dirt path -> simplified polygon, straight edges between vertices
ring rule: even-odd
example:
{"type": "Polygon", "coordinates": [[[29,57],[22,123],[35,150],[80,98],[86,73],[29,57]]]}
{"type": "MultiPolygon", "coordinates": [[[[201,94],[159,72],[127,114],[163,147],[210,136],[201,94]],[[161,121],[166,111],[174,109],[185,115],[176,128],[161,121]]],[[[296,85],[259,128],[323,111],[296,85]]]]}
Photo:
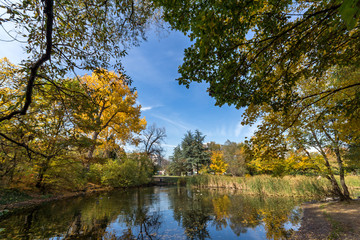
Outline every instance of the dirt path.
{"type": "Polygon", "coordinates": [[[305,204],[303,205],[304,213],[302,220],[302,224],[299,231],[295,232],[292,238],[297,240],[304,239],[328,239],[355,240],[360,239],[360,201],[358,200],[348,202],[331,202],[323,203],[305,204]]]}

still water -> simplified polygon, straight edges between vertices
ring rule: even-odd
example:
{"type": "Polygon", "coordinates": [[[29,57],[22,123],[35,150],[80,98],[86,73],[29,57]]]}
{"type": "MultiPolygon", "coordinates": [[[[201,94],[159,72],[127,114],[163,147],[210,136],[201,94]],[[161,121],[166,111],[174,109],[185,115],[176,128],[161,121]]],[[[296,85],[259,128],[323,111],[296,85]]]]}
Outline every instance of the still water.
{"type": "Polygon", "coordinates": [[[297,207],[301,201],[291,198],[263,198],[241,194],[240,192],[221,190],[200,190],[181,187],[150,187],[146,188],[124,190],[71,199],[45,204],[10,217],[0,222],[0,239],[283,239],[299,227],[301,210],[297,207]]]}

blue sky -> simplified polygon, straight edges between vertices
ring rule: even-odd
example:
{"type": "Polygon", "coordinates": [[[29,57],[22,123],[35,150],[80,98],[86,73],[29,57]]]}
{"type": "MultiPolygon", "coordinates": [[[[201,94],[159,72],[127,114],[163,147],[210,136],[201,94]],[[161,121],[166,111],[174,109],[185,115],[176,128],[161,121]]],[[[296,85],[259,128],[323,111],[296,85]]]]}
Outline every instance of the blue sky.
{"type": "Polygon", "coordinates": [[[141,43],[140,47],[131,49],[125,58],[123,63],[127,73],[133,80],[133,86],[137,88],[138,92],[138,100],[143,109],[143,116],[145,116],[148,124],[156,123],[157,127],[165,127],[167,134],[166,144],[167,156],[172,155],[172,149],[180,143],[186,131],[198,129],[206,136],[205,142],[213,141],[223,144],[227,139],[237,142],[243,141],[246,137],[250,137],[256,127],[243,126],[240,124],[242,111],[226,105],[221,107],[215,106],[215,100],[209,96],[206,91],[208,85],[204,84],[192,83],[189,89],[177,83],[176,78],[180,76],[177,71],[183,60],[184,53],[184,49],[190,46],[190,40],[180,32],[171,31],[168,35],[164,37],[150,36],[146,42],[141,43]]]}
{"type": "MultiPolygon", "coordinates": [[[[176,79],[179,75],[177,71],[183,60],[184,50],[191,44],[188,38],[179,32],[171,31],[167,34],[163,33],[161,37],[153,33],[149,36],[147,41],[141,43],[139,47],[135,47],[129,50],[127,56],[123,59],[123,63],[126,73],[133,79],[133,86],[138,90],[138,103],[142,105],[142,114],[146,119],[149,125],[155,123],[159,127],[165,127],[167,135],[166,142],[164,145],[166,158],[171,156],[174,147],[180,143],[185,133],[189,130],[193,131],[197,129],[206,135],[205,142],[215,141],[222,144],[228,139],[232,141],[239,142],[243,141],[246,137],[250,137],[257,126],[243,126],[240,124],[242,111],[229,106],[215,107],[215,100],[209,96],[206,91],[206,84],[191,83],[189,90],[185,86],[179,85],[176,79]]],[[[5,57],[9,58],[12,62],[18,64],[25,56],[20,45],[14,43],[0,42],[0,58],[5,57]]],[[[2,39],[6,39],[2,31],[0,37],[2,39]]]]}

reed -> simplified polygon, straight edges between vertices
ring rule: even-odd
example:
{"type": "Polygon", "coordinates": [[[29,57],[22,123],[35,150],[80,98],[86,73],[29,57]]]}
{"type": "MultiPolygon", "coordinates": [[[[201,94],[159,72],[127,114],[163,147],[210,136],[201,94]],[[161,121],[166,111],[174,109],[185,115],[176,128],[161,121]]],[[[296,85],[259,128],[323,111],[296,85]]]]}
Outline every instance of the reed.
{"type": "Polygon", "coordinates": [[[323,178],[319,179],[317,177],[299,176],[286,176],[281,178],[277,177],[273,177],[266,175],[261,175],[249,177],[234,177],[210,175],[200,175],[187,178],[188,185],[199,187],[214,188],[230,188],[244,191],[245,193],[262,195],[267,196],[289,196],[316,197],[331,196],[331,187],[327,180],[323,178]]]}

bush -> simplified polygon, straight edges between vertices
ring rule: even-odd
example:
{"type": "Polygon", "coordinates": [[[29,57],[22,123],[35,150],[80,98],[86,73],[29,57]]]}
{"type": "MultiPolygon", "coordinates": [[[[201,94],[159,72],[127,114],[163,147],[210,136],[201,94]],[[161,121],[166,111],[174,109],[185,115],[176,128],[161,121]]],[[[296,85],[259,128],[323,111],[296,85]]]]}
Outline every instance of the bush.
{"type": "Polygon", "coordinates": [[[95,164],[90,167],[90,171],[89,176],[90,180],[95,183],[113,187],[123,187],[138,186],[146,184],[150,182],[154,169],[150,159],[146,155],[142,154],[131,154],[131,155],[121,160],[108,159],[105,164],[95,164]]]}

